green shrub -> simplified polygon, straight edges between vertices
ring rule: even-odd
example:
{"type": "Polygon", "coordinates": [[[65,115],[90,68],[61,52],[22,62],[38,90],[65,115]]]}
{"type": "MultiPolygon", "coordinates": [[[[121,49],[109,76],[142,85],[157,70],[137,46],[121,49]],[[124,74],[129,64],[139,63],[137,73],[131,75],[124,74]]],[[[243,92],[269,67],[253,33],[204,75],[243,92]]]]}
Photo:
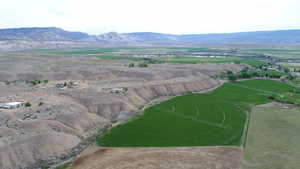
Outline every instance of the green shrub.
{"type": "Polygon", "coordinates": [[[148,64],[144,63],[141,63],[137,66],[145,68],[148,67],[148,64]]]}
{"type": "Polygon", "coordinates": [[[25,105],[25,107],[31,107],[31,103],[30,102],[26,102],[25,105]]]}
{"type": "Polygon", "coordinates": [[[66,163],[68,164],[64,164],[56,168],[57,169],[68,169],[70,167],[70,163],[66,163]]]}
{"type": "Polygon", "coordinates": [[[135,64],[133,63],[131,63],[127,66],[130,68],[136,67],[135,66],[135,64]]]}
{"type": "Polygon", "coordinates": [[[233,82],[237,80],[238,78],[238,76],[233,74],[229,74],[228,77],[229,80],[233,82]]]}

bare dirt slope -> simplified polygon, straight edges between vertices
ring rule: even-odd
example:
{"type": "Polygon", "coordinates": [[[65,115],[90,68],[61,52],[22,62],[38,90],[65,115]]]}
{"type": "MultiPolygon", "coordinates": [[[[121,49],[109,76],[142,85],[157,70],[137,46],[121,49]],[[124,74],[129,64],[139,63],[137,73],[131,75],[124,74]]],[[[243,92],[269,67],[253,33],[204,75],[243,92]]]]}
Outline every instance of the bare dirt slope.
{"type": "Polygon", "coordinates": [[[0,102],[19,101],[30,102],[32,107],[24,107],[12,110],[0,109],[0,168],[10,169],[46,167],[66,159],[82,151],[85,145],[84,140],[110,127],[113,123],[126,120],[137,113],[142,107],[154,99],[164,96],[174,96],[189,92],[205,91],[218,86],[221,82],[211,77],[221,72],[228,70],[236,71],[240,69],[240,65],[228,64],[204,64],[186,65],[156,64],[146,68],[128,68],[129,61],[123,60],[106,60],[98,59],[93,56],[36,54],[28,52],[15,52],[11,53],[0,53],[0,102]],[[71,81],[80,85],[73,88],[56,88],[54,84],[71,81]],[[110,93],[111,88],[122,87],[129,89],[125,94],[110,93]],[[49,83],[34,85],[28,81],[48,79],[49,83]]]}
{"type": "Polygon", "coordinates": [[[242,149],[237,147],[177,147],[175,148],[97,148],[90,152],[83,155],[76,160],[70,168],[73,169],[143,169],[211,169],[240,169],[242,158],[242,149]]]}

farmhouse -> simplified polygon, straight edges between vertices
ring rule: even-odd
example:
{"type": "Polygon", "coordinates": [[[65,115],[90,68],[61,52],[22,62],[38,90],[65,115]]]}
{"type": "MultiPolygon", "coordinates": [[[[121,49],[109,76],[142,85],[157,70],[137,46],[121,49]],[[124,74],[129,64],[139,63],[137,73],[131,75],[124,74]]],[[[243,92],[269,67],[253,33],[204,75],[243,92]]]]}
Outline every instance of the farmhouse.
{"type": "Polygon", "coordinates": [[[9,102],[7,103],[0,103],[0,109],[13,109],[21,107],[23,104],[23,102],[9,102]]]}
{"type": "Polygon", "coordinates": [[[111,93],[124,93],[128,90],[125,88],[112,88],[111,91],[111,93]]]}

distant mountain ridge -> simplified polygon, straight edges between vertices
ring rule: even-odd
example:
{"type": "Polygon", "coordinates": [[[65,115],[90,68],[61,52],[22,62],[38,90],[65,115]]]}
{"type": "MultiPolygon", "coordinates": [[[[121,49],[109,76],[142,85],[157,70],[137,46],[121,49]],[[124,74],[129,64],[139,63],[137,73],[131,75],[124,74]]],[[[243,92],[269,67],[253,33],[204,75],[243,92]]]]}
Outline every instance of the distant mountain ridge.
{"type": "Polygon", "coordinates": [[[44,28],[22,28],[0,29],[0,42],[15,41],[49,42],[68,42],[66,43],[74,42],[78,44],[82,43],[105,44],[116,44],[120,45],[125,44],[161,44],[165,45],[172,44],[188,45],[191,44],[195,45],[202,44],[300,44],[300,30],[290,30],[268,31],[245,32],[235,33],[202,34],[185,34],[181,35],[146,32],[121,33],[111,32],[98,35],[92,35],[81,32],[73,32],[54,27],[46,27],[44,28]]]}
{"type": "Polygon", "coordinates": [[[24,40],[45,41],[73,41],[82,40],[90,38],[91,37],[87,33],[66,31],[60,28],[52,27],[47,27],[45,28],[20,28],[4,29],[0,29],[0,40],[24,40]]]}

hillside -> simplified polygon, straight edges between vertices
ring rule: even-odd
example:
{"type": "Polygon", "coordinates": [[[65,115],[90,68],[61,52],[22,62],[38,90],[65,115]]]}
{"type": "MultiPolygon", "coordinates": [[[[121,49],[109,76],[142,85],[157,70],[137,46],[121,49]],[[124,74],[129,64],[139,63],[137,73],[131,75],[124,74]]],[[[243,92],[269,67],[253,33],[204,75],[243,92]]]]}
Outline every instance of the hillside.
{"type": "Polygon", "coordinates": [[[72,32],[64,30],[60,28],[52,27],[45,28],[24,28],[4,29],[0,29],[0,49],[37,48],[59,48],[96,46],[109,45],[129,45],[133,46],[142,45],[180,45],[187,46],[191,45],[212,44],[218,45],[219,44],[225,44],[229,45],[234,44],[256,44],[260,45],[287,44],[291,45],[296,44],[300,44],[300,30],[291,30],[269,31],[247,32],[215,34],[187,34],[181,35],[146,32],[122,33],[111,32],[98,35],[91,35],[81,32],[72,32]],[[36,42],[43,42],[43,44],[40,43],[36,44],[36,42]]]}
{"type": "Polygon", "coordinates": [[[4,29],[0,29],[0,40],[22,40],[43,41],[69,41],[88,40],[92,40],[88,38],[92,37],[91,36],[85,33],[79,32],[74,32],[66,31],[62,29],[53,27],[49,27],[47,28],[22,28],[4,29]]]}

